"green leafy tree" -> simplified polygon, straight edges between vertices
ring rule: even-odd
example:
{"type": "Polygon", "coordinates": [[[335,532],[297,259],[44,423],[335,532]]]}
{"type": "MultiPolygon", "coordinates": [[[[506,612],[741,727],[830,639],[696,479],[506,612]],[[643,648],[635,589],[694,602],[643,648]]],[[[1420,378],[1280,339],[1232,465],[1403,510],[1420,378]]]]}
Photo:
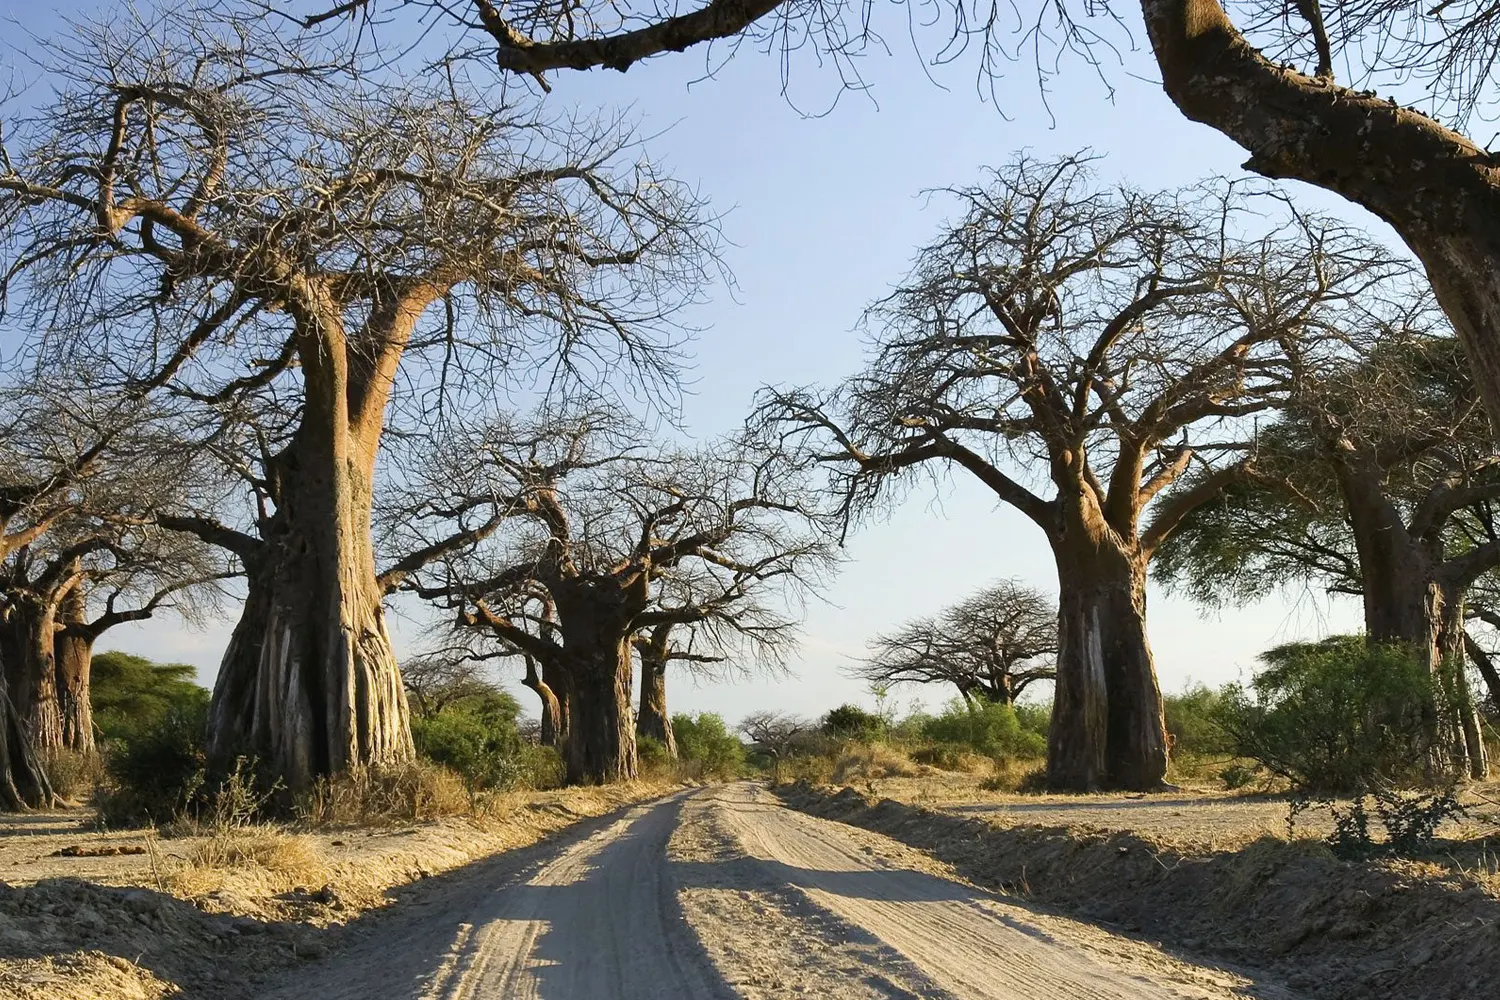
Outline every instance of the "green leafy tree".
{"type": "Polygon", "coordinates": [[[157,663],[143,657],[118,651],[108,651],[93,655],[91,667],[91,694],[95,723],[105,740],[125,740],[160,728],[169,717],[181,719],[203,719],[207,710],[210,692],[196,682],[196,668],[178,663],[157,663]]]}
{"type": "Polygon", "coordinates": [[[1216,714],[1235,754],[1256,760],[1269,771],[1288,780],[1297,790],[1312,794],[1362,793],[1378,787],[1418,785],[1428,779],[1429,719],[1422,707],[1432,698],[1432,674],[1404,645],[1370,643],[1362,636],[1334,636],[1319,642],[1282,645],[1261,655],[1266,668],[1254,677],[1249,688],[1231,687],[1216,714]]]}
{"type": "Polygon", "coordinates": [[[743,772],[745,763],[744,747],[736,736],[730,732],[723,718],[717,714],[705,712],[695,716],[681,713],[672,716],[672,725],[676,739],[679,759],[700,766],[705,776],[726,779],[737,777],[743,772]]]}
{"type": "Polygon", "coordinates": [[[935,743],[962,746],[981,755],[998,758],[1038,758],[1046,753],[1046,738],[1032,729],[1023,726],[1014,705],[998,702],[967,702],[961,699],[952,699],[943,712],[924,721],[922,728],[923,737],[935,743]]]}

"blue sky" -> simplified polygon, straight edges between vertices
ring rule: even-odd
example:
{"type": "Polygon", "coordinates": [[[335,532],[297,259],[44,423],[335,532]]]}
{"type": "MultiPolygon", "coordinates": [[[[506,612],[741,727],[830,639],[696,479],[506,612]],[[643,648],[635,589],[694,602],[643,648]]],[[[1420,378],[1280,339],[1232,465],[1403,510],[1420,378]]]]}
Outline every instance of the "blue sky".
{"type": "MultiPolygon", "coordinates": [[[[782,96],[778,60],[745,50],[710,80],[701,80],[705,63],[694,54],[657,60],[629,71],[555,76],[549,101],[566,106],[633,106],[646,132],[664,131],[649,149],[679,177],[698,184],[725,218],[737,293],[720,289],[691,319],[705,330],[694,346],[694,385],[685,405],[688,432],[705,436],[739,424],[760,384],[832,382],[859,368],[864,344],[854,326],[863,307],[900,277],[914,252],[943,221],[920,194],[927,188],[976,180],[984,165],[1002,163],[1023,147],[1045,156],[1090,148],[1105,156],[1100,174],[1148,186],[1182,185],[1212,174],[1237,176],[1245,154],[1216,132],[1184,120],[1162,94],[1147,52],[1125,52],[1122,66],[1108,70],[1115,101],[1085,66],[1075,65],[1051,82],[1050,116],[1024,63],[997,86],[1005,114],[977,95],[969,63],[944,68],[932,83],[906,40],[896,37],[889,56],[871,57],[862,67],[872,92],[846,95],[825,117],[805,118],[782,96]]],[[[915,495],[896,515],[852,538],[842,575],[810,612],[791,678],[699,687],[674,677],[673,710],[720,712],[732,720],[758,708],[785,708],[813,714],[845,700],[872,701],[867,692],[839,671],[873,633],[915,615],[931,613],[996,577],[1014,576],[1055,592],[1051,557],[1035,527],[956,476],[950,489],[915,495]]],[[[1279,641],[1359,628],[1358,606],[1305,594],[1205,617],[1191,603],[1152,589],[1149,627],[1164,688],[1234,679],[1253,664],[1255,653],[1279,641]]],[[[196,665],[210,684],[230,623],[195,631],[164,619],[109,633],[101,645],[196,665]]],[[[0,2],[0,67],[15,58],[3,17],[45,34],[58,11],[92,9],[94,4],[0,2]]],[[[804,62],[792,74],[792,93],[802,106],[824,107],[834,76],[804,62]]],[[[1298,203],[1345,216],[1390,240],[1376,219],[1326,193],[1297,184],[1298,203]]],[[[410,649],[419,639],[417,622],[399,614],[391,621],[399,647],[410,649]]],[[[904,690],[897,701],[946,699],[950,693],[904,690]]]]}

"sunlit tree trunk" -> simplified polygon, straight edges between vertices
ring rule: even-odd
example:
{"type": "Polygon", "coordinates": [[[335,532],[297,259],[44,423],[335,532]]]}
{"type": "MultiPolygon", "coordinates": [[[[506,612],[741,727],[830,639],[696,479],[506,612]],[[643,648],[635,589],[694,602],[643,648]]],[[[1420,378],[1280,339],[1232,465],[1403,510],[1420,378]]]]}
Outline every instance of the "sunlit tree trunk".
{"type": "Polygon", "coordinates": [[[84,594],[80,588],[72,587],[59,608],[59,628],[54,639],[56,683],[60,705],[64,744],[68,749],[82,753],[93,753],[96,747],[90,692],[92,650],[96,636],[88,626],[84,594]]]}
{"type": "Polygon", "coordinates": [[[1167,769],[1167,749],[1161,697],[1146,631],[1145,562],[1140,556],[1112,543],[1100,526],[1078,525],[1066,530],[1054,547],[1059,577],[1059,644],[1055,701],[1049,734],[1048,783],[1053,789],[1083,791],[1110,788],[1150,790],[1161,786],[1167,769]]]}
{"type": "Polygon", "coordinates": [[[668,644],[671,626],[661,626],[655,634],[637,641],[635,647],[639,656],[641,669],[639,707],[636,722],[638,736],[654,739],[662,745],[668,758],[677,759],[678,751],[667,705],[666,684],[668,657],[668,644]]]}
{"type": "MultiPolygon", "coordinates": [[[[210,711],[210,754],[222,761],[240,753],[256,757],[294,789],[357,765],[393,765],[414,757],[406,696],[384,622],[381,589],[376,580],[371,535],[372,486],[385,402],[399,353],[390,339],[366,346],[359,358],[388,349],[384,369],[351,357],[332,306],[326,314],[298,317],[305,400],[303,418],[289,447],[275,460],[273,474],[279,486],[277,511],[261,531],[261,542],[247,569],[250,593],[222,663],[210,711]]],[[[404,339],[416,319],[413,313],[390,338],[404,339]]]]}
{"type": "Polygon", "coordinates": [[[54,638],[56,627],[56,607],[49,603],[18,595],[12,601],[5,618],[4,657],[13,706],[37,751],[45,755],[63,749],[64,731],[56,681],[54,638]]]}
{"type": "Polygon", "coordinates": [[[537,694],[541,704],[540,719],[540,742],[542,746],[556,747],[562,745],[564,729],[562,718],[562,702],[554,687],[545,680],[540,672],[535,658],[528,655],[526,659],[526,673],[522,684],[537,694]]]}

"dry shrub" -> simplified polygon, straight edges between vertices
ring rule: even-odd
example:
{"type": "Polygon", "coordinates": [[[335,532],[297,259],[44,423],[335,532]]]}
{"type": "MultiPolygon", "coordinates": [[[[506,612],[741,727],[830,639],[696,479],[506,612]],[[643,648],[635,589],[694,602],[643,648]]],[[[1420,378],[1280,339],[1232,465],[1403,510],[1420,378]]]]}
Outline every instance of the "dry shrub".
{"type": "Polygon", "coordinates": [[[871,780],[893,777],[914,777],[923,773],[921,765],[914,763],[909,757],[884,744],[866,744],[852,743],[845,746],[834,761],[831,776],[834,783],[846,784],[858,780],[871,780]]]}
{"type": "Polygon", "coordinates": [[[395,766],[360,767],[338,776],[322,779],[299,801],[297,811],[304,821],[314,826],[384,825],[472,813],[477,805],[460,777],[446,768],[426,762],[414,762],[395,766]]]}
{"type": "Polygon", "coordinates": [[[87,753],[69,750],[54,750],[43,755],[42,764],[55,792],[63,799],[71,801],[80,801],[89,797],[101,783],[105,776],[103,761],[98,753],[87,753]]]}
{"type": "Polygon", "coordinates": [[[994,770],[994,761],[990,758],[963,749],[951,744],[934,744],[917,748],[910,753],[911,759],[917,763],[927,765],[941,770],[966,774],[984,774],[994,770]]]}

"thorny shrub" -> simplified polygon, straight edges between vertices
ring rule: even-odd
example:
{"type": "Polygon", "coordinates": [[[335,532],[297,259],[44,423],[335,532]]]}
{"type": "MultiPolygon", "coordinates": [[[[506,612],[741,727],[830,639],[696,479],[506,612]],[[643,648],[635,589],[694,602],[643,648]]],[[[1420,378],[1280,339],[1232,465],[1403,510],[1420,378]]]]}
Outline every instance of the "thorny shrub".
{"type": "Polygon", "coordinates": [[[1431,792],[1412,793],[1381,787],[1355,797],[1346,807],[1332,799],[1293,796],[1288,815],[1288,837],[1294,835],[1297,816],[1311,808],[1327,807],[1333,816],[1335,828],[1325,842],[1338,857],[1360,859],[1383,855],[1405,857],[1426,853],[1432,848],[1439,826],[1451,819],[1462,819],[1469,813],[1453,787],[1431,792]],[[1371,809],[1386,834],[1384,840],[1377,841],[1369,829],[1371,809]]]}

